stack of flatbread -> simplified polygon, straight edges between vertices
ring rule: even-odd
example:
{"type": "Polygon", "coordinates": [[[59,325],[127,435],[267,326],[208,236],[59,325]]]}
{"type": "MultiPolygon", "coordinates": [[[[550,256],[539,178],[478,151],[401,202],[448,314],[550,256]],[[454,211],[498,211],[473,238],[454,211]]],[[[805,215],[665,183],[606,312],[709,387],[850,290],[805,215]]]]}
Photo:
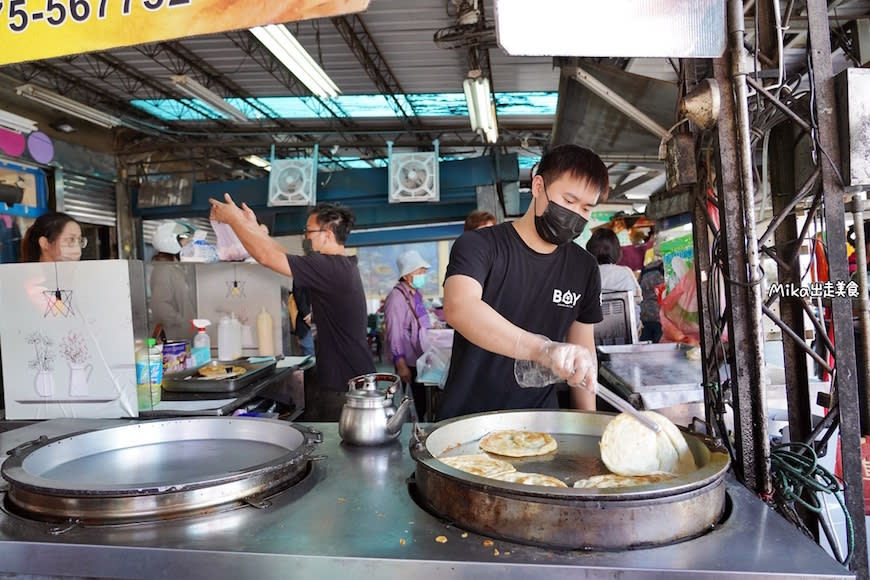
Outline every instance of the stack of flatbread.
{"type": "Polygon", "coordinates": [[[697,470],[696,463],[685,439],[677,427],[667,418],[653,411],[643,411],[644,415],[648,416],[663,428],[657,433],[646,427],[629,414],[622,413],[609,422],[601,438],[600,447],[602,460],[611,472],[624,476],[647,476],[661,474],[681,475],[697,470]]]}

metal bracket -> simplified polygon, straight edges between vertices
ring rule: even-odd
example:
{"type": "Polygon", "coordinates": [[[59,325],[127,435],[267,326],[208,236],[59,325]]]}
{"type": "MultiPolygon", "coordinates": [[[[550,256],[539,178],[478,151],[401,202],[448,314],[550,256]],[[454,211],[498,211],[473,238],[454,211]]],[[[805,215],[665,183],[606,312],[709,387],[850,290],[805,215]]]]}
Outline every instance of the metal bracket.
{"type": "Polygon", "coordinates": [[[14,457],[18,455],[28,448],[44,444],[48,441],[48,437],[45,435],[40,435],[38,438],[21,444],[7,451],[7,454],[14,457]]]}
{"type": "Polygon", "coordinates": [[[414,422],[413,428],[410,439],[410,448],[420,451],[424,450],[424,442],[427,436],[426,431],[420,426],[418,422],[414,422]]]}
{"type": "Polygon", "coordinates": [[[309,426],[296,423],[293,423],[294,427],[303,433],[312,443],[316,443],[318,444],[323,442],[323,433],[309,426]]]}

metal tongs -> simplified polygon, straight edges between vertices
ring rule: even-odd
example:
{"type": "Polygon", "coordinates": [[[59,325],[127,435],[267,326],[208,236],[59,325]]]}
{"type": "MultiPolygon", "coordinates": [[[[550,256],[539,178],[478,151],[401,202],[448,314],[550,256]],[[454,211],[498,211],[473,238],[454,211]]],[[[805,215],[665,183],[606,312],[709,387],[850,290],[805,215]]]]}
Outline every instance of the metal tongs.
{"type": "Polygon", "coordinates": [[[610,390],[606,387],[598,383],[595,393],[604,400],[617,409],[621,411],[629,414],[645,426],[657,433],[661,432],[661,426],[656,422],[636,409],[627,401],[610,390]]]}
{"type": "MultiPolygon", "coordinates": [[[[526,388],[542,388],[555,383],[565,381],[564,377],[560,377],[551,369],[537,362],[523,359],[516,359],[514,365],[514,374],[519,386],[526,388]]],[[[660,433],[662,429],[659,424],[637,410],[627,401],[614,393],[598,382],[595,393],[614,407],[629,414],[644,425],[656,433],[660,433]]]]}

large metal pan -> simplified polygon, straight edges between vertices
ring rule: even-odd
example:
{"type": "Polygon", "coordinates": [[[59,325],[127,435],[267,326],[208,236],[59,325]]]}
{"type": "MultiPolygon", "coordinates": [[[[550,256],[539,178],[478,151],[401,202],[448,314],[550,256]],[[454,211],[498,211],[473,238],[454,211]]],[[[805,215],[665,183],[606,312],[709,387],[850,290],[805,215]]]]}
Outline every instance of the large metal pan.
{"type": "Polygon", "coordinates": [[[202,366],[221,367],[241,367],[245,369],[245,373],[225,378],[209,378],[199,373],[201,367],[167,375],[164,376],[162,387],[164,391],[187,393],[234,393],[251,384],[272,374],[276,367],[276,360],[255,363],[251,363],[244,359],[226,362],[213,361],[202,366]]]}
{"type": "Polygon", "coordinates": [[[730,463],[729,456],[705,437],[683,432],[698,466],[696,472],[668,481],[635,487],[597,490],[521,485],[472,475],[455,469],[440,461],[438,457],[479,453],[478,441],[492,430],[515,429],[549,432],[560,443],[557,451],[542,457],[507,459],[518,471],[543,473],[560,478],[570,486],[577,480],[608,472],[601,459],[598,444],[605,427],[614,415],[588,412],[531,410],[477,414],[437,423],[427,431],[418,429],[411,441],[411,454],[416,462],[414,485],[419,501],[430,510],[470,530],[515,541],[563,549],[621,549],[666,544],[697,536],[712,528],[723,516],[726,500],[723,479],[730,463]]]}
{"type": "Polygon", "coordinates": [[[8,452],[10,456],[3,464],[0,473],[9,483],[7,505],[16,512],[47,521],[77,520],[87,524],[112,523],[161,519],[211,511],[250,501],[291,485],[305,476],[313,450],[322,439],[320,432],[286,422],[256,418],[200,417],[137,423],[26,443],[8,452]]]}

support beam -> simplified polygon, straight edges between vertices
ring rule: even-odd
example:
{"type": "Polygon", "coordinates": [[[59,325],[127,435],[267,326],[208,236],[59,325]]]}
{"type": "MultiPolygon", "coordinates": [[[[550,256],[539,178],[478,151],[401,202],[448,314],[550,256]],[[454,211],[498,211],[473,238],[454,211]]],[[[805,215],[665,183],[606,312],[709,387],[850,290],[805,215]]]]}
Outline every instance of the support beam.
{"type": "Polygon", "coordinates": [[[728,0],[729,49],[722,58],[714,60],[714,73],[720,89],[722,109],[718,126],[719,152],[719,201],[725,247],[725,270],[727,278],[729,345],[735,428],[736,472],[745,485],[763,497],[768,497],[772,489],[770,479],[770,452],[767,428],[766,391],[763,387],[764,363],[761,333],[761,309],[759,256],[756,241],[754,194],[750,154],[747,89],[742,64],[744,60],[742,4],[739,0],[728,0]]]}
{"type": "Polygon", "coordinates": [[[381,94],[386,98],[389,105],[400,118],[406,129],[420,128],[421,124],[412,103],[406,98],[399,99],[396,95],[404,95],[405,93],[368,31],[361,17],[357,14],[352,14],[331,18],[332,22],[335,27],[381,94]]]}
{"type": "Polygon", "coordinates": [[[580,67],[576,67],[573,78],[606,102],[661,139],[666,139],[669,135],[668,130],[660,125],[647,115],[586,71],[580,67]]]}
{"type": "MultiPolygon", "coordinates": [[[[834,81],[830,47],[830,32],[826,0],[807,0],[812,68],[812,77],[815,88],[814,110],[818,125],[817,139],[818,161],[822,168],[822,188],[825,198],[824,210],[829,268],[829,278],[832,282],[847,281],[849,277],[846,249],[843,184],[837,170],[840,156],[835,111],[834,81]]],[[[836,391],[835,403],[839,406],[841,448],[846,505],[854,527],[856,547],[849,567],[862,579],[868,580],[867,540],[863,501],[860,419],[851,302],[847,296],[831,298],[832,323],[836,356],[836,371],[833,378],[836,391]]]]}

